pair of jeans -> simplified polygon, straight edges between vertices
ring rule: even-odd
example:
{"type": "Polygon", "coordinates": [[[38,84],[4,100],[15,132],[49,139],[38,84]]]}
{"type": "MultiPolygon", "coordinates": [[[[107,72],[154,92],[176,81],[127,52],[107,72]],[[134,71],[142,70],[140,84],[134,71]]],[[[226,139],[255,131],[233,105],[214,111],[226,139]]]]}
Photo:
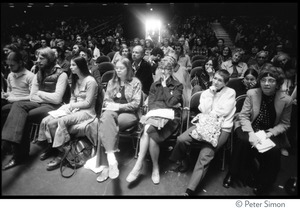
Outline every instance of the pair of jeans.
{"type": "Polygon", "coordinates": [[[30,131],[32,123],[37,123],[39,124],[44,117],[47,116],[49,111],[56,109],[59,105],[48,104],[44,103],[39,103],[28,101],[22,101],[13,103],[2,130],[2,140],[7,140],[5,141],[13,142],[19,145],[17,154],[27,155],[29,154],[30,146],[30,131]]]}
{"type": "Polygon", "coordinates": [[[106,152],[114,152],[118,151],[118,135],[119,131],[123,131],[131,127],[137,123],[138,119],[137,115],[133,113],[120,113],[113,111],[105,110],[107,111],[103,112],[100,119],[99,130],[100,139],[97,141],[101,142],[97,144],[102,144],[106,150],[106,152]]]}
{"type": "Polygon", "coordinates": [[[53,147],[56,148],[61,146],[67,142],[70,141],[70,135],[68,129],[72,126],[80,123],[86,120],[92,119],[96,116],[94,116],[87,112],[83,111],[77,111],[79,112],[72,113],[62,117],[55,119],[50,120],[48,123],[48,127],[52,128],[56,128],[56,131],[53,138],[53,147]]]}
{"type": "Polygon", "coordinates": [[[97,156],[98,158],[97,165],[107,165],[107,156],[105,156],[105,152],[115,152],[119,151],[118,146],[119,135],[119,131],[123,131],[137,124],[139,119],[135,113],[120,113],[113,111],[106,110],[102,114],[99,121],[98,130],[98,137],[97,156]]]}

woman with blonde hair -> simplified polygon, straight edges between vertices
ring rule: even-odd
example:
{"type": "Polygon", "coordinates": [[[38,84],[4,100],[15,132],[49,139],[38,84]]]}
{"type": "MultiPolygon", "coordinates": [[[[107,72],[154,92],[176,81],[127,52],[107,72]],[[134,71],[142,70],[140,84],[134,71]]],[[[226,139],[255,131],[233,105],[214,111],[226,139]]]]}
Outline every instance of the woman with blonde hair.
{"type": "Polygon", "coordinates": [[[154,113],[158,109],[169,109],[175,112],[173,113],[174,119],[169,119],[161,117],[158,113],[156,116],[145,115],[149,117],[141,119],[141,122],[145,124],[143,133],[140,142],[140,146],[139,155],[136,163],[134,167],[125,180],[129,183],[135,181],[138,177],[142,169],[143,163],[148,150],[149,150],[152,161],[153,166],[152,173],[152,180],[154,184],[158,184],[160,181],[158,159],[160,151],[159,144],[166,140],[169,137],[176,131],[180,123],[180,116],[181,112],[177,108],[180,103],[182,106],[182,99],[183,85],[179,82],[173,78],[172,74],[174,69],[174,64],[173,58],[166,56],[159,63],[158,68],[161,72],[161,78],[157,81],[152,84],[150,90],[148,100],[149,114],[150,112],[154,113]]]}
{"type": "Polygon", "coordinates": [[[97,179],[98,182],[102,182],[109,178],[113,179],[117,178],[119,174],[118,163],[114,153],[119,151],[118,146],[118,135],[119,131],[123,131],[131,127],[137,123],[139,119],[137,112],[141,103],[142,91],[142,87],[141,83],[137,78],[133,76],[133,72],[132,65],[129,59],[123,58],[116,63],[114,76],[108,83],[103,103],[103,112],[100,118],[100,123],[98,129],[98,146],[103,145],[107,156],[101,157],[99,149],[97,153],[97,158],[104,157],[100,161],[103,166],[104,164],[104,170],[100,174],[97,179]]]}

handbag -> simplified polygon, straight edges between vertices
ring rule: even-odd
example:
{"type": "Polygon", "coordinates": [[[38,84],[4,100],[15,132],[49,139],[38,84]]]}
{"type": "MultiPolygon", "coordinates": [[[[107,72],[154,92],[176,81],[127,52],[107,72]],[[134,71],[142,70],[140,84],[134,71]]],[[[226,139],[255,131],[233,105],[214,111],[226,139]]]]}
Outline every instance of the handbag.
{"type": "Polygon", "coordinates": [[[78,168],[82,167],[86,162],[89,159],[95,154],[95,150],[93,144],[85,137],[82,137],[78,138],[74,139],[76,140],[71,140],[63,146],[65,153],[62,159],[62,161],[60,165],[60,169],[61,175],[65,178],[69,178],[73,176],[78,168]],[[72,169],[72,173],[68,175],[66,175],[62,172],[64,172],[64,168],[62,167],[68,167],[72,169]]]}
{"type": "Polygon", "coordinates": [[[213,148],[217,146],[219,137],[221,133],[221,127],[224,121],[224,117],[216,115],[211,113],[207,114],[203,113],[199,113],[191,122],[193,124],[197,127],[191,131],[189,135],[194,139],[198,140],[199,141],[206,141],[212,144],[213,148]]]}

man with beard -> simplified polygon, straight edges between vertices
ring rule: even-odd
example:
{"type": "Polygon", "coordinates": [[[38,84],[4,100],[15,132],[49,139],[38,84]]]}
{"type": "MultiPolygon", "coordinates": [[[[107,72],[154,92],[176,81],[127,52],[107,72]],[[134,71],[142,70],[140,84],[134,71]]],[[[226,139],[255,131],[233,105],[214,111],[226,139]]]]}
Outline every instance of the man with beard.
{"type": "MultiPolygon", "coordinates": [[[[37,65],[39,70],[35,75],[32,82],[32,86],[30,94],[30,101],[25,101],[15,102],[12,106],[2,130],[2,141],[6,141],[12,145],[13,155],[11,159],[2,169],[5,170],[13,167],[21,163],[29,157],[30,146],[30,142],[29,138],[30,134],[30,130],[32,123],[39,123],[46,115],[47,117],[49,111],[54,110],[61,106],[63,101],[63,97],[67,86],[67,74],[61,69],[59,65],[56,65],[56,59],[54,51],[51,48],[47,47],[40,50],[37,61],[37,65]]],[[[3,147],[2,152],[6,150],[3,147]]]]}
{"type": "Polygon", "coordinates": [[[29,95],[34,75],[33,73],[24,67],[24,61],[21,52],[17,51],[15,52],[13,51],[8,54],[6,62],[11,72],[9,74],[7,80],[7,92],[2,91],[1,96],[2,101],[1,106],[1,130],[13,103],[19,101],[29,101],[30,97],[29,95]]]}
{"type": "MultiPolygon", "coordinates": [[[[155,47],[151,52],[151,54],[148,60],[148,62],[151,66],[152,74],[154,75],[154,79],[156,82],[157,77],[155,76],[157,67],[158,67],[158,61],[159,63],[164,56],[164,55],[163,51],[158,47],[155,47]]],[[[160,76],[159,77],[160,79],[160,76]]]]}

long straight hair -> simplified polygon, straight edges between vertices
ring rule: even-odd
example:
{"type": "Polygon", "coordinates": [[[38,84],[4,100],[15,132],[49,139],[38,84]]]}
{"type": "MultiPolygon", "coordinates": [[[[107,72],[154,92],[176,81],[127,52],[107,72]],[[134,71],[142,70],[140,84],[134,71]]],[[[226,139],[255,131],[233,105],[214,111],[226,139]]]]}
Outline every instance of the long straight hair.
{"type": "MultiPolygon", "coordinates": [[[[40,55],[47,59],[47,68],[52,69],[56,64],[56,59],[55,52],[49,47],[45,47],[47,48],[42,48],[38,51],[38,55],[40,55]]],[[[42,84],[42,83],[46,77],[46,72],[44,71],[38,70],[37,75],[37,79],[39,86],[39,88],[42,84]]]]}
{"type": "MultiPolygon", "coordinates": [[[[77,66],[83,76],[86,77],[92,74],[90,72],[87,65],[87,60],[86,62],[85,58],[81,57],[74,57],[70,60],[73,60],[74,62],[77,66]]],[[[74,91],[76,87],[76,84],[79,78],[77,74],[73,74],[72,72],[71,77],[71,91],[74,95],[74,91]]]]}
{"type": "MultiPolygon", "coordinates": [[[[122,58],[116,63],[121,63],[126,67],[127,71],[125,79],[125,83],[127,82],[131,82],[133,78],[134,75],[132,67],[132,64],[128,58],[122,58]]],[[[115,69],[114,74],[111,80],[112,80],[112,85],[111,87],[107,87],[108,94],[110,95],[110,94],[114,95],[114,93],[118,92],[120,88],[121,84],[121,80],[118,76],[115,69]]],[[[109,96],[112,97],[114,96],[109,96]]]]}

